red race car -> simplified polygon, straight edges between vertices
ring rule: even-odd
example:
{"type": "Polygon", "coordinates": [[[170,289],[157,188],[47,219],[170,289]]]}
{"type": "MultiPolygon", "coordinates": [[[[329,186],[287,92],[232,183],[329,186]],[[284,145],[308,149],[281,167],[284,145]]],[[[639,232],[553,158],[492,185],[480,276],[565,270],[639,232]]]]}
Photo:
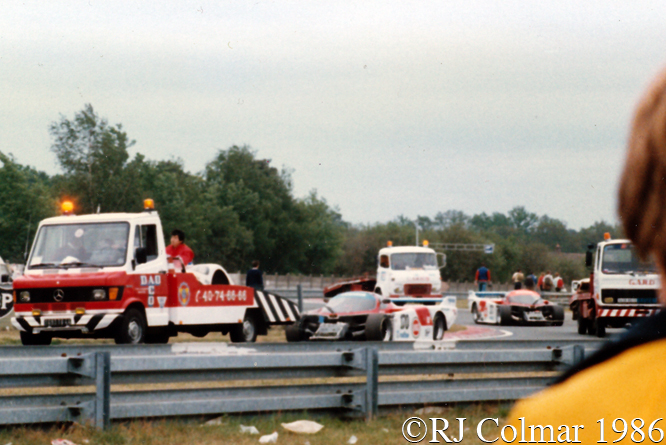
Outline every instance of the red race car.
{"type": "Polygon", "coordinates": [[[486,295],[482,292],[470,292],[469,300],[474,314],[474,321],[478,323],[499,324],[503,325],[516,324],[528,324],[562,326],[564,321],[564,309],[560,306],[543,299],[537,292],[529,290],[514,290],[505,294],[497,293],[486,295]]]}

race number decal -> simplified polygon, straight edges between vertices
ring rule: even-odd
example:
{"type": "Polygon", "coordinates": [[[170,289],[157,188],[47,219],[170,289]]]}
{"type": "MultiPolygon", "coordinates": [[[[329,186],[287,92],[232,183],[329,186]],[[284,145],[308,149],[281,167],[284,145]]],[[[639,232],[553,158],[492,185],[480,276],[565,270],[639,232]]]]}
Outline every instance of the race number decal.
{"type": "Polygon", "coordinates": [[[13,297],[11,293],[7,292],[2,292],[0,295],[1,300],[0,301],[0,318],[5,316],[12,311],[13,305],[13,297]]]}

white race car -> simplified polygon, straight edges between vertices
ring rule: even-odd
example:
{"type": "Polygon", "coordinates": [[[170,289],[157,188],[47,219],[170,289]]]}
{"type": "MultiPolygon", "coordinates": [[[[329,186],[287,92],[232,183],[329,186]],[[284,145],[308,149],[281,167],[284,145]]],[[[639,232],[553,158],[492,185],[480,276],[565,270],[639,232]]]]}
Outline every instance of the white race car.
{"type": "Polygon", "coordinates": [[[562,326],[564,319],[564,311],[562,307],[545,300],[535,291],[523,289],[506,292],[478,292],[470,291],[468,298],[468,305],[473,315],[475,323],[502,324],[526,324],[562,326]]]}
{"type": "Polygon", "coordinates": [[[443,340],[444,333],[457,319],[456,296],[447,296],[436,300],[423,298],[399,298],[388,299],[371,292],[353,291],[339,294],[327,301],[323,307],[300,315],[302,319],[286,328],[287,341],[322,340],[349,340],[394,341],[443,340]]]}

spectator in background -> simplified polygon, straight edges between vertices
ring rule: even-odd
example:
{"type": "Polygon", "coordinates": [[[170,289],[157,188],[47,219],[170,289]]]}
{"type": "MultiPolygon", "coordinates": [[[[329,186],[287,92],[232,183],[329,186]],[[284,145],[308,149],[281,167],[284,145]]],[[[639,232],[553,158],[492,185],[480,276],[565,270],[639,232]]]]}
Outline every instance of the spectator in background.
{"type": "Polygon", "coordinates": [[[482,292],[486,291],[488,283],[491,283],[491,275],[490,271],[483,262],[481,266],[476,272],[475,279],[475,284],[478,284],[478,291],[482,292]]]}
{"type": "Polygon", "coordinates": [[[556,293],[557,292],[561,292],[564,287],[564,283],[563,279],[560,275],[559,272],[556,272],[554,277],[553,279],[556,293]]]}
{"type": "Polygon", "coordinates": [[[535,290],[535,282],[533,279],[534,275],[529,275],[525,280],[525,289],[530,290],[535,290]]]}
{"type": "Polygon", "coordinates": [[[260,263],[257,259],[252,262],[252,269],[248,270],[246,276],[246,286],[251,287],[262,292],[264,289],[263,274],[261,270],[259,269],[260,263]]]}
{"type": "Polygon", "coordinates": [[[537,289],[539,292],[543,291],[543,281],[545,276],[545,272],[541,272],[538,279],[536,283],[537,285],[537,289]]]}
{"type": "MultiPolygon", "coordinates": [[[[584,425],[576,439],[577,443],[592,444],[601,442],[599,419],[607,419],[604,431],[608,443],[621,441],[612,419],[625,419],[628,433],[622,435],[622,444],[655,441],[661,441],[661,426],[657,421],[664,417],[666,382],[664,378],[664,359],[666,352],[666,310],[662,310],[634,325],[622,336],[603,345],[597,352],[576,365],[545,391],[517,403],[508,417],[508,423],[520,431],[521,419],[528,425],[584,425]]],[[[655,259],[662,283],[666,282],[666,208],[663,204],[666,193],[666,183],[663,179],[666,171],[666,70],[661,72],[639,104],[634,117],[627,154],[618,194],[618,213],[626,235],[633,243],[637,252],[645,259],[651,256],[655,259]]],[[[666,305],[666,287],[656,293],[661,306],[666,305]]]]}
{"type": "Polygon", "coordinates": [[[172,258],[177,258],[181,260],[184,266],[192,263],[194,256],[193,251],[184,243],[185,239],[185,234],[182,230],[174,229],[171,233],[170,245],[166,247],[166,254],[172,258]]]}
{"type": "Polygon", "coordinates": [[[553,277],[551,273],[551,271],[547,271],[543,279],[542,286],[542,290],[545,292],[550,292],[553,290],[554,286],[553,277]]]}
{"type": "Polygon", "coordinates": [[[528,274],[526,278],[531,278],[533,287],[532,286],[532,290],[534,290],[534,286],[535,286],[538,280],[536,276],[531,272],[528,272],[528,274]]]}
{"type": "Polygon", "coordinates": [[[525,278],[523,273],[521,269],[519,269],[512,275],[512,280],[514,284],[514,289],[520,289],[522,288],[522,284],[525,278]]]}

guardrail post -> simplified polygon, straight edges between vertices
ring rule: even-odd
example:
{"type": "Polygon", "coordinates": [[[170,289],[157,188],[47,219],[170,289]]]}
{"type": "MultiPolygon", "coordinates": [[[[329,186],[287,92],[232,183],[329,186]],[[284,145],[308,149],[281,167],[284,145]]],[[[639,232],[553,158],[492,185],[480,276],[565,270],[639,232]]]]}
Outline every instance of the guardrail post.
{"type": "Polygon", "coordinates": [[[95,352],[96,361],[95,370],[96,389],[95,410],[95,416],[94,423],[96,428],[101,429],[107,429],[110,425],[110,391],[111,367],[110,352],[95,352]]]}
{"type": "Polygon", "coordinates": [[[365,348],[366,366],[366,396],[365,405],[366,411],[365,415],[367,420],[373,419],[378,413],[378,349],[374,348],[365,348]]]}
{"type": "Polygon", "coordinates": [[[584,346],[580,345],[574,345],[573,348],[573,364],[574,366],[584,360],[585,356],[585,351],[584,346]]]}
{"type": "Polygon", "coordinates": [[[297,286],[297,290],[298,308],[300,313],[304,312],[303,311],[303,298],[302,285],[299,283],[297,286]]]}

